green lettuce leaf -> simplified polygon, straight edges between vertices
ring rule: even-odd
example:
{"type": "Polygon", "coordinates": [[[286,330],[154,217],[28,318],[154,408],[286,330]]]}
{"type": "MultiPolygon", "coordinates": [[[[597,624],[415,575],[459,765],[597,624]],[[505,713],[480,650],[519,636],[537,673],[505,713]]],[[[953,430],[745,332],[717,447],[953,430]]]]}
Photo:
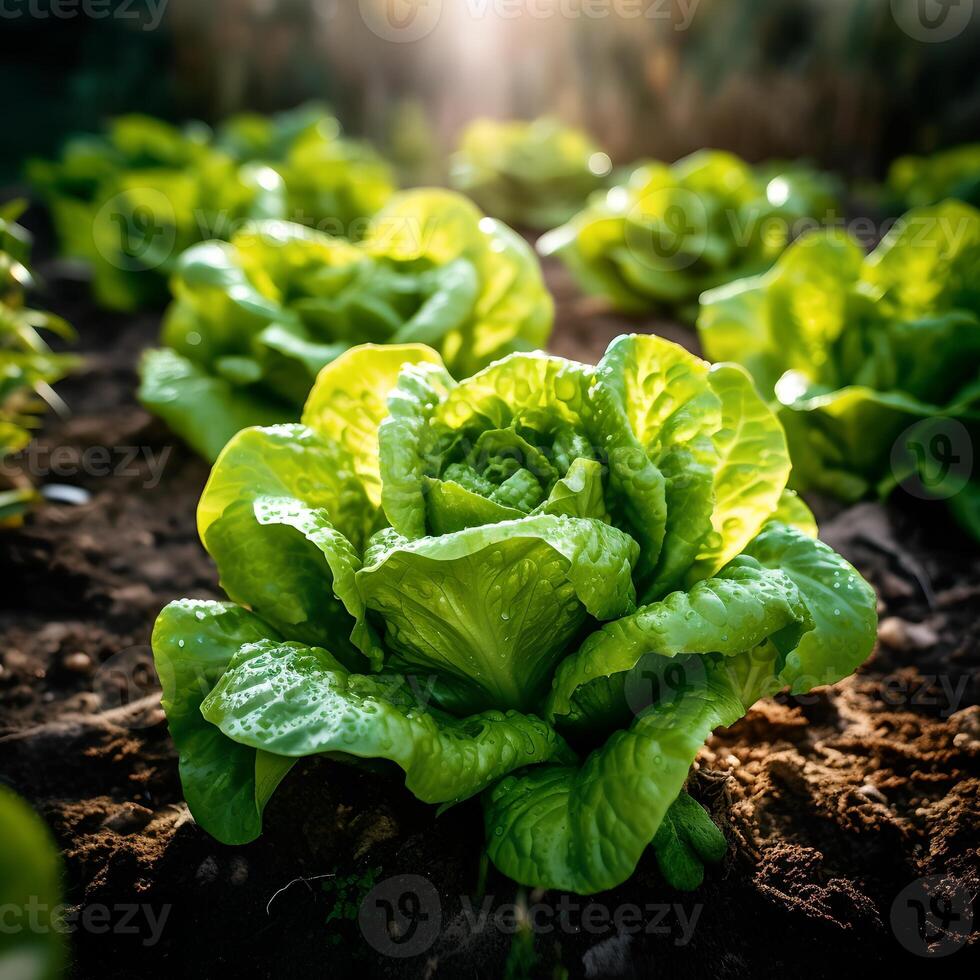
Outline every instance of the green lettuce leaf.
{"type": "Polygon", "coordinates": [[[651,844],[664,879],[674,888],[687,891],[696,889],[703,881],[705,863],[720,863],[727,849],[727,841],[702,807],[683,790],[668,809],[651,844]]]}
{"type": "Polygon", "coordinates": [[[523,709],[538,702],[555,662],[588,614],[603,620],[623,614],[635,601],[631,573],[638,552],[635,542],[615,528],[594,519],[539,515],[411,541],[384,531],[365,555],[365,566],[357,575],[358,587],[368,607],[380,613],[386,624],[388,644],[405,664],[437,672],[455,689],[457,700],[472,709],[489,705],[523,709]]]}
{"type": "MultiPolygon", "coordinates": [[[[354,344],[383,344],[407,353],[405,360],[429,360],[466,375],[509,353],[543,346],[551,329],[553,310],[536,257],[519,235],[482,214],[468,201],[454,192],[422,189],[397,195],[372,220],[363,241],[357,244],[285,221],[253,221],[235,233],[229,242],[207,241],[190,248],[177,260],[172,281],[174,300],[166,313],[162,343],[187,360],[226,402],[240,392],[243,401],[265,401],[279,406],[274,421],[294,421],[322,369],[332,367],[354,344]]],[[[173,404],[160,398],[151,377],[145,379],[146,403],[154,411],[162,404],[182,426],[177,430],[195,445],[217,443],[220,434],[199,432],[206,424],[196,408],[181,405],[180,389],[172,388],[173,404]]],[[[342,400],[365,393],[368,384],[343,368],[328,372],[304,417],[331,414],[325,390],[342,400]]],[[[374,357],[375,377],[388,387],[388,370],[374,357]]],[[[383,398],[370,434],[372,444],[385,408],[383,398]]]]}
{"type": "Polygon", "coordinates": [[[0,835],[5,843],[0,855],[0,906],[4,909],[5,923],[0,935],[0,975],[16,980],[57,980],[65,971],[66,947],[63,934],[65,922],[58,916],[64,913],[62,857],[46,825],[27,803],[5,785],[0,784],[0,835]]]}
{"type": "Polygon", "coordinates": [[[787,489],[782,492],[770,519],[795,528],[812,538],[817,538],[818,530],[815,518],[811,510],[799,495],[794,491],[787,489]]]}
{"type": "Polygon", "coordinates": [[[713,367],[707,378],[712,390],[721,400],[722,415],[721,426],[713,436],[718,459],[713,478],[713,509],[711,513],[712,531],[702,539],[699,552],[687,572],[687,582],[712,574],[741,552],[785,498],[785,485],[791,470],[789,452],[784,433],[778,419],[759,395],[747,373],[736,364],[720,364],[713,367]]]}
{"type": "Polygon", "coordinates": [[[514,768],[569,754],[561,739],[537,717],[512,712],[490,711],[458,719],[420,703],[409,678],[392,674],[366,676],[350,673],[324,649],[268,639],[243,645],[201,707],[201,715],[237,743],[291,758],[330,752],[362,758],[391,760],[404,770],[407,788],[418,798],[429,803],[457,802],[474,795],[514,768]]]}
{"type": "Polygon", "coordinates": [[[186,801],[197,822],[214,837],[228,844],[248,843],[260,834],[263,808],[296,760],[232,741],[202,718],[200,707],[242,645],[277,636],[275,630],[247,610],[233,604],[184,599],[169,604],[160,614],[153,629],[152,648],[162,691],[161,701],[180,760],[180,775],[186,801]]]}
{"type": "Polygon", "coordinates": [[[873,589],[844,559],[825,544],[794,528],[771,521],[745,550],[744,554],[754,558],[763,566],[781,572],[796,584],[814,620],[814,626],[787,655],[778,677],[780,684],[789,686],[792,693],[802,693],[818,685],[831,684],[852,673],[870,654],[875,642],[877,623],[877,599],[873,589]]]}
{"type": "Polygon", "coordinates": [[[737,655],[778,637],[780,646],[796,646],[802,633],[813,626],[808,609],[793,581],[777,569],[761,568],[758,562],[739,557],[716,577],[696,583],[689,592],[674,592],[659,602],[644,606],[631,616],[613,621],[590,635],[579,651],[564,660],[557,670],[547,711],[549,719],[565,715],[576,721],[574,699],[577,692],[591,682],[633,669],[648,654],[671,658],[682,654],[710,654],[737,655]]]}
{"type": "Polygon", "coordinates": [[[680,693],[676,698],[639,716],[628,729],[617,731],[578,767],[540,766],[523,775],[506,777],[484,795],[489,854],[495,865],[506,874],[529,885],[589,894],[611,888],[628,878],[644,850],[651,844],[682,788],[693,760],[714,728],[731,724],[744,714],[755,691],[744,694],[745,678],[754,668],[769,672],[776,653],[771,647],[762,654],[743,654],[722,662],[706,661],[700,684],[680,693]]]}
{"type": "Polygon", "coordinates": [[[308,507],[328,510],[334,525],[358,547],[362,547],[374,521],[374,511],[356,471],[355,463],[344,447],[300,423],[241,430],[227,445],[213,468],[198,505],[197,514],[198,532],[203,539],[211,526],[230,505],[263,497],[295,498],[308,507]]]}
{"type": "Polygon", "coordinates": [[[969,143],[940,151],[928,156],[903,156],[895,160],[889,168],[886,180],[887,191],[900,208],[919,207],[937,204],[947,198],[958,199],[980,208],[980,143],[969,143]]]}
{"type": "Polygon", "coordinates": [[[367,656],[375,668],[380,667],[383,656],[365,619],[366,609],[354,579],[361,562],[351,542],[331,524],[324,509],[310,509],[294,498],[258,497],[253,500],[239,500],[229,506],[207,530],[202,540],[217,565],[221,586],[230,598],[256,611],[286,637],[310,643],[331,641],[340,658],[351,667],[361,666],[354,650],[367,656]],[[343,641],[348,636],[354,649],[343,641]]]}
{"type": "Polygon", "coordinates": [[[286,637],[308,643],[327,642],[351,665],[358,665],[358,650],[378,668],[383,657],[366,619],[365,607],[353,579],[361,564],[357,547],[363,544],[373,513],[354,471],[353,461],[343,448],[298,424],[243,430],[229,442],[216,463],[199,504],[198,525],[203,543],[216,562],[223,589],[232,599],[250,607],[286,637]]]}
{"type": "Polygon", "coordinates": [[[394,345],[387,347],[362,345],[348,352],[320,373],[303,410],[303,422],[326,438],[344,447],[351,455],[358,476],[375,507],[381,504],[381,469],[379,441],[379,428],[388,415],[388,395],[394,389],[404,365],[426,363],[441,368],[443,363],[437,352],[423,345],[394,345]]]}
{"type": "MultiPolygon", "coordinates": [[[[626,458],[648,459],[651,469],[663,475],[663,505],[658,486],[655,495],[646,494],[642,477],[622,480],[621,484],[636,516],[637,537],[651,539],[643,554],[652,563],[651,577],[642,590],[643,600],[666,593],[690,564],[709,531],[713,506],[713,481],[719,458],[712,437],[721,427],[721,402],[708,383],[708,365],[679,347],[650,335],[614,339],[597,367],[596,386],[600,399],[607,386],[625,419],[635,444],[624,443],[631,451],[626,458]],[[655,522],[660,511],[665,510],[662,530],[655,522]],[[654,506],[645,514],[641,508],[651,499],[654,506]],[[643,448],[642,457],[634,451],[636,443],[643,448]],[[659,537],[660,547],[653,547],[659,537]]],[[[618,475],[623,469],[621,461],[610,454],[611,472],[618,475]]],[[[612,433],[612,444],[619,442],[612,433]]]]}
{"type": "Polygon", "coordinates": [[[448,368],[457,377],[467,377],[492,361],[513,352],[543,348],[550,333],[554,315],[552,299],[545,288],[537,258],[523,239],[501,222],[483,217],[478,208],[453,191],[423,189],[397,195],[373,219],[363,245],[374,257],[403,266],[455,266],[462,272],[468,265],[475,273],[478,288],[474,298],[472,286],[468,281],[461,295],[441,301],[442,325],[431,336],[448,368]]]}
{"type": "Polygon", "coordinates": [[[350,673],[326,650],[280,640],[272,627],[239,605],[183,599],[164,608],[153,630],[153,649],[171,734],[178,749],[184,794],[195,819],[211,834],[226,844],[246,843],[260,834],[263,809],[298,757],[317,754],[391,760],[404,769],[409,789],[428,802],[454,802],[474,794],[516,767],[572,756],[560,737],[539,719],[514,712],[491,711],[460,719],[426,706],[424,692],[412,679],[393,675],[364,676],[350,673]]]}
{"type": "Polygon", "coordinates": [[[160,418],[206,460],[215,460],[229,439],[240,430],[249,426],[273,424],[288,413],[286,407],[274,397],[239,389],[225,379],[209,375],[189,360],[169,349],[148,350],[141,360],[138,396],[141,403],[160,418]]]}

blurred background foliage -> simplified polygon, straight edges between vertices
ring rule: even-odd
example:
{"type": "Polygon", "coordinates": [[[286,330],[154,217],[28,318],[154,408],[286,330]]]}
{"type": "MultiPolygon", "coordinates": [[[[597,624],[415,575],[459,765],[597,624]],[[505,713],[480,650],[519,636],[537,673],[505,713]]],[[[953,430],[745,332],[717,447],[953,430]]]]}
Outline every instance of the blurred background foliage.
{"type": "Polygon", "coordinates": [[[546,112],[587,128],[619,163],[648,155],[672,160],[704,145],[732,150],[751,160],[806,156],[849,177],[881,177],[892,158],[980,138],[980,13],[974,0],[328,0],[86,0],[79,0],[73,16],[53,15],[59,0],[5,0],[0,23],[0,90],[4,103],[0,180],[11,182],[30,155],[51,155],[67,133],[96,129],[105,118],[126,111],[143,111],[174,120],[196,117],[213,122],[239,110],[274,111],[314,97],[331,103],[349,133],[371,137],[396,161],[408,183],[443,179],[446,157],[467,122],[478,115],[530,117],[546,112]],[[960,18],[955,35],[940,42],[913,27],[925,16],[960,18]]]}

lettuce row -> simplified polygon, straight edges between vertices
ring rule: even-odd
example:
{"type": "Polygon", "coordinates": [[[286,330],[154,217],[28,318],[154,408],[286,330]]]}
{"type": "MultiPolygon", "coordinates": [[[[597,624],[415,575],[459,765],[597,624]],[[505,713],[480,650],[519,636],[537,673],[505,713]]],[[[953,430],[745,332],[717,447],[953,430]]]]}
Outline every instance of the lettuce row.
{"type": "Polygon", "coordinates": [[[643,163],[612,189],[594,193],[585,208],[565,224],[540,238],[538,248],[545,255],[555,254],[564,261],[584,289],[607,300],[614,308],[630,314],[666,309],[693,321],[698,297],[703,290],[767,269],[792,239],[798,222],[824,221],[838,210],[836,191],[830,179],[798,165],[755,170],[735,155],[719,151],[699,151],[669,166],[658,162],[643,163]]]}
{"type": "Polygon", "coordinates": [[[922,487],[933,487],[937,496],[949,498],[952,510],[968,530],[980,539],[980,491],[962,470],[964,455],[980,442],[980,215],[971,205],[950,201],[908,212],[867,257],[856,240],[841,232],[814,232],[795,243],[768,273],[705,293],[697,327],[708,357],[742,361],[762,390],[775,395],[794,461],[793,486],[817,489],[849,501],[891,489],[919,467],[922,487]],[[908,448],[899,439],[911,426],[908,448]]]}
{"type": "MultiPolygon", "coordinates": [[[[40,333],[45,330],[66,340],[74,339],[74,331],[63,319],[53,314],[27,308],[25,304],[27,291],[33,287],[34,281],[28,267],[30,240],[27,232],[15,222],[24,206],[23,202],[14,201],[0,208],[0,460],[23,449],[30,441],[31,431],[37,424],[37,413],[49,405],[62,405],[50,386],[77,366],[79,360],[72,355],[53,353],[40,333]]],[[[17,521],[36,496],[35,489],[15,476],[7,486],[7,472],[0,484],[0,525],[17,521]]]]}
{"type": "Polygon", "coordinates": [[[320,368],[356,343],[423,344],[436,349],[452,373],[463,376],[510,352],[544,346],[554,313],[535,255],[521,238],[500,222],[484,217],[467,199],[447,190],[415,190],[396,195],[373,219],[362,241],[356,244],[286,222],[260,221],[237,232],[230,242],[206,241],[186,251],[178,260],[172,282],[175,299],[165,315],[162,350],[148,352],[142,366],[141,400],[204,456],[213,460],[227,440],[242,427],[296,419],[320,368]]]}
{"type": "Polygon", "coordinates": [[[596,367],[538,353],[513,353],[457,383],[432,349],[417,345],[352,348],[321,370],[299,423],[245,429],[224,446],[201,498],[197,525],[231,602],[179,601],[162,610],[152,644],[188,803],[198,822],[223,842],[245,842],[260,833],[263,807],[297,758],[321,755],[400,770],[407,788],[422,800],[447,805],[482,794],[490,856],[501,870],[524,884],[590,893],[624,881],[649,846],[669,883],[690,889],[725,851],[724,837],[682,789],[694,758],[714,728],[737,721],[757,699],[786,687],[799,692],[843,678],[863,661],[873,646],[876,618],[874,592],[844,560],[818,541],[806,505],[784,489],[790,462],[782,430],[740,367],[708,364],[656,336],[617,338],[596,367]]]}
{"type": "Polygon", "coordinates": [[[150,117],[130,115],[113,119],[104,135],[80,136],[68,141],[57,161],[35,160],[28,165],[28,179],[50,210],[63,255],[85,262],[91,268],[93,296],[101,306],[124,312],[165,301],[166,276],[180,251],[205,237],[226,237],[237,223],[247,219],[284,214],[285,200],[281,178],[268,168],[243,164],[212,146],[210,130],[199,123],[180,128],[150,117]]]}
{"type": "Polygon", "coordinates": [[[75,137],[66,144],[58,161],[34,160],[28,166],[28,179],[51,210],[62,253],[90,265],[95,299],[106,308],[127,311],[166,301],[166,280],[182,250],[206,238],[228,239],[245,221],[269,218],[292,219],[339,234],[356,234],[362,222],[384,204],[395,188],[387,165],[368,147],[342,139],[337,122],[316,105],[268,119],[251,116],[232,117],[216,135],[202,122],[179,127],[149,116],[127,115],[112,120],[104,134],[75,137]]]}
{"type": "Polygon", "coordinates": [[[469,196],[487,213],[518,227],[545,230],[567,222],[584,205],[588,195],[601,187],[611,168],[609,157],[598,148],[584,132],[561,124],[553,119],[543,117],[530,122],[477,119],[468,126],[452,159],[450,177],[454,187],[469,196]]]}

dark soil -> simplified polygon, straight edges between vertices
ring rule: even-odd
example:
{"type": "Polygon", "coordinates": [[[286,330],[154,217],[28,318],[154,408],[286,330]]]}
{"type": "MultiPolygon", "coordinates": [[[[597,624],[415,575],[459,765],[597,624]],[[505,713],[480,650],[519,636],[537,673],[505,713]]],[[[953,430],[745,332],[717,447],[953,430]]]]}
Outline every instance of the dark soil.
{"type": "MultiPolygon", "coordinates": [[[[19,529],[0,534],[0,777],[38,808],[65,853],[66,898],[80,922],[70,939],[76,977],[366,976],[468,977],[529,976],[830,977],[874,974],[891,965],[966,974],[980,947],[968,915],[980,881],[980,622],[980,558],[936,510],[910,500],[837,512],[824,505],[822,533],[869,577],[881,595],[881,645],[856,676],[810,695],[763,702],[734,727],[717,733],[700,755],[690,786],[731,840],[730,854],[695,893],[672,892],[647,857],[627,885],[589,900],[517,889],[482,860],[482,815],[474,801],[439,816],[392,781],[324,759],[296,767],[267,808],[264,837],[247,847],[222,847],[195,824],[182,800],[175,756],[157,698],[148,642],[154,615],[167,601],[180,596],[219,597],[214,569],[196,539],[193,514],[207,469],[134,402],[136,358],[155,338],[159,318],[113,316],[94,310],[77,283],[51,276],[47,304],[70,317],[79,329],[88,370],[58,387],[73,414],[47,421],[34,456],[37,482],[81,486],[90,498],[81,504],[47,503],[19,529]],[[415,892],[419,925],[399,947],[357,918],[362,898],[378,882],[382,899],[415,892]],[[534,929],[512,934],[513,903],[532,909],[534,929]],[[106,921],[84,911],[106,906],[106,921]],[[492,919],[477,922],[485,899],[492,919]]],[[[559,268],[547,270],[560,304],[554,351],[591,361],[627,323],[578,297],[559,268]]],[[[678,325],[656,324],[657,331],[693,347],[693,334],[678,325]]]]}

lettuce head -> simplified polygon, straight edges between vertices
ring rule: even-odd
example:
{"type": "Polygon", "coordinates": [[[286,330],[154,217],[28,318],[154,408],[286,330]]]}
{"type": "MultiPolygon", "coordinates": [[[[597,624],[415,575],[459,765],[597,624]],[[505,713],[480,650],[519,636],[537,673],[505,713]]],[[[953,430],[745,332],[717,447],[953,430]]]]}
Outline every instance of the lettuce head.
{"type": "Polygon", "coordinates": [[[357,237],[367,220],[391,195],[395,187],[390,169],[369,146],[341,137],[339,123],[320,106],[312,105],[271,117],[244,114],[230,118],[216,133],[199,121],[180,127],[146,115],[125,115],[112,120],[103,134],[73,137],[65,145],[58,160],[31,160],[27,176],[50,209],[62,252],[90,266],[94,297],[105,308],[127,311],[165,302],[167,281],[184,249],[205,239],[229,239],[245,222],[267,218],[290,219],[340,235],[357,237]]]}
{"type": "Polygon", "coordinates": [[[112,120],[104,134],[75,137],[67,142],[58,161],[34,160],[28,166],[28,178],[50,210],[63,255],[85,262],[91,271],[93,295],[99,304],[109,309],[127,311],[166,301],[166,277],[180,251],[205,237],[225,237],[242,220],[284,213],[285,201],[281,178],[268,168],[242,164],[211,145],[211,131],[201,123],[180,128],[150,116],[128,115],[112,120]]]}
{"type": "Polygon", "coordinates": [[[453,186],[470,197],[487,213],[518,227],[545,230],[564,223],[583,207],[588,196],[603,185],[611,169],[610,159],[585,133],[546,116],[529,122],[477,119],[464,131],[459,147],[451,161],[451,179],[453,186]]]}
{"type": "Polygon", "coordinates": [[[683,792],[692,761],[714,728],[736,722],[757,699],[785,687],[797,693],[845,677],[869,655],[876,631],[875,594],[850,565],[816,538],[812,514],[784,487],[791,467],[782,428],[741,367],[709,364],[656,336],[622,336],[595,366],[537,353],[513,353],[456,382],[436,350],[422,344],[353,347],[321,370],[298,423],[245,429],[223,448],[199,503],[197,524],[229,602],[176,601],[160,612],[152,644],[187,800],[198,823],[223,842],[246,842],[260,833],[263,807],[292,765],[308,755],[385,762],[419,800],[445,805],[482,794],[490,858],[504,873],[527,885],[592,893],[625,881],[649,846],[669,883],[695,888],[706,860],[720,860],[726,841],[702,808],[683,792]]]}
{"type": "Polygon", "coordinates": [[[320,368],[357,343],[424,343],[436,349],[453,375],[464,377],[509,352],[543,347],[551,330],[553,307],[536,256],[523,239],[504,224],[486,217],[467,199],[449,190],[424,189],[399,193],[373,218],[362,241],[355,244],[289,222],[265,221],[244,227],[229,243],[209,240],[182,254],[171,282],[175,299],[164,316],[163,349],[149,352],[142,365],[141,400],[205,457],[213,459],[233,434],[247,425],[296,420],[320,368]]]}
{"type": "Polygon", "coordinates": [[[814,232],[795,243],[768,273],[709,291],[702,296],[698,330],[708,358],[741,361],[764,392],[774,393],[794,462],[793,487],[816,489],[848,501],[889,490],[911,478],[917,494],[947,499],[956,517],[980,540],[980,488],[971,478],[972,456],[980,442],[980,210],[953,200],[906,213],[868,256],[852,236],[839,231],[814,232]]]}
{"type": "Polygon", "coordinates": [[[980,208],[980,142],[960,145],[925,156],[908,155],[899,158],[890,165],[886,180],[886,194],[905,207],[923,207],[937,204],[948,198],[958,199],[980,208]]]}
{"type": "Polygon", "coordinates": [[[665,311],[693,321],[699,294],[705,289],[768,269],[803,224],[824,220],[838,208],[832,185],[822,176],[799,164],[755,170],[733,153],[707,150],[694,153],[670,166],[655,161],[641,164],[611,189],[594,193],[586,206],[566,224],[544,235],[537,244],[541,253],[558,255],[586,291],[601,297],[626,314],[665,311]]]}

